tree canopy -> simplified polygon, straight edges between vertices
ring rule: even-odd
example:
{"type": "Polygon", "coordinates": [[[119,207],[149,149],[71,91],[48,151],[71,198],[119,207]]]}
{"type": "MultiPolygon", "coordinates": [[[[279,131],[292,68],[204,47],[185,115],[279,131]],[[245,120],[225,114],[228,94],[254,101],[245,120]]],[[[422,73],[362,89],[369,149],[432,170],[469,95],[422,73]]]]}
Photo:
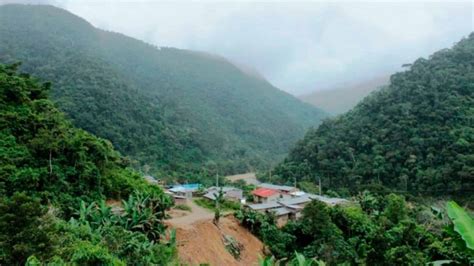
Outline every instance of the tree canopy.
{"type": "Polygon", "coordinates": [[[467,38],[463,39],[452,48],[442,50],[434,54],[428,59],[418,59],[405,71],[392,75],[389,86],[371,94],[350,111],[333,119],[327,120],[316,129],[310,130],[306,135],[291,151],[287,158],[275,168],[273,178],[285,182],[292,182],[296,179],[316,182],[321,179],[323,188],[354,193],[369,185],[378,184],[396,191],[418,194],[444,195],[449,194],[468,195],[474,191],[474,33],[467,38]]]}
{"type": "Polygon", "coordinates": [[[56,264],[92,264],[123,265],[128,261],[140,264],[163,264],[174,259],[175,245],[164,240],[165,227],[162,221],[171,202],[159,187],[148,185],[140,175],[127,167],[128,162],[115,151],[109,141],[97,137],[83,130],[74,127],[47,97],[51,84],[41,84],[26,74],[16,73],[17,65],[0,66],[0,264],[11,265],[23,264],[28,260],[30,264],[45,262],[56,264]],[[113,212],[111,207],[104,202],[108,199],[123,200],[123,210],[119,213],[113,212]]]}
{"type": "Polygon", "coordinates": [[[246,73],[225,59],[217,56],[198,52],[162,47],[156,47],[120,34],[97,29],[82,19],[64,10],[50,6],[5,5],[0,7],[0,61],[11,63],[19,61],[23,63],[21,69],[46,81],[52,81],[51,95],[58,105],[78,127],[110,140],[119,151],[135,160],[141,165],[150,165],[153,171],[182,172],[190,168],[198,168],[204,163],[212,161],[218,164],[221,172],[235,173],[266,166],[282,158],[292,144],[304,135],[307,128],[318,125],[325,113],[274,87],[263,79],[246,73]]]}

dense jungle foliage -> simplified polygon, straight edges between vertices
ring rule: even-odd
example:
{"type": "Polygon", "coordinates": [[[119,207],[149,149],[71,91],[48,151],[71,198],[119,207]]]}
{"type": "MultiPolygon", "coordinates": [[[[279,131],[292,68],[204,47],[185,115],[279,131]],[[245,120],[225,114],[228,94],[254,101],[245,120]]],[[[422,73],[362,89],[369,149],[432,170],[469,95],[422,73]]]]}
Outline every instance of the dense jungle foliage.
{"type": "Polygon", "coordinates": [[[352,110],[347,113],[325,122],[316,129],[310,131],[291,151],[289,155],[273,172],[273,180],[278,180],[282,182],[309,181],[317,183],[321,179],[323,189],[330,189],[347,194],[355,194],[369,184],[381,184],[395,191],[437,196],[451,194],[468,196],[474,193],[474,33],[462,40],[451,49],[442,50],[434,54],[428,59],[419,59],[412,64],[409,69],[391,76],[391,85],[367,97],[352,110]]]}
{"type": "Polygon", "coordinates": [[[22,70],[53,83],[51,96],[73,121],[74,125],[107,139],[122,153],[138,161],[137,166],[150,165],[152,174],[160,171],[170,173],[196,169],[204,162],[218,165],[221,173],[236,173],[268,165],[281,159],[310,126],[316,126],[324,115],[321,111],[276,88],[261,78],[246,73],[224,59],[213,55],[170,48],[159,48],[120,34],[97,29],[82,19],[64,10],[50,6],[5,5],[0,7],[0,61],[10,63],[22,61],[22,70]]]}
{"type": "Polygon", "coordinates": [[[142,265],[153,263],[162,265],[175,259],[175,250],[173,233],[168,237],[162,221],[166,209],[171,206],[171,200],[158,187],[148,185],[140,175],[126,167],[127,163],[112,147],[110,142],[96,137],[85,131],[74,127],[46,96],[51,86],[48,82],[42,85],[26,74],[17,74],[16,65],[6,66],[0,65],[0,250],[0,265],[21,265],[28,261],[32,266],[42,262],[50,262],[56,265],[123,265],[129,262],[142,265]],[[106,199],[125,200],[114,209],[105,203],[106,199]]]}
{"type": "MultiPolygon", "coordinates": [[[[302,219],[291,221],[282,228],[276,226],[275,218],[271,213],[265,214],[245,209],[237,213],[237,217],[243,225],[260,238],[269,248],[275,259],[283,262],[292,260],[296,251],[307,258],[322,260],[328,265],[426,265],[431,262],[448,263],[452,265],[468,265],[474,261],[474,249],[468,247],[447,216],[445,211],[440,208],[430,208],[413,203],[407,204],[402,196],[394,194],[383,195],[366,191],[358,196],[359,205],[329,207],[322,202],[314,201],[307,205],[302,212],[302,219]]],[[[470,221],[474,226],[474,221],[471,217],[470,221]]]]}

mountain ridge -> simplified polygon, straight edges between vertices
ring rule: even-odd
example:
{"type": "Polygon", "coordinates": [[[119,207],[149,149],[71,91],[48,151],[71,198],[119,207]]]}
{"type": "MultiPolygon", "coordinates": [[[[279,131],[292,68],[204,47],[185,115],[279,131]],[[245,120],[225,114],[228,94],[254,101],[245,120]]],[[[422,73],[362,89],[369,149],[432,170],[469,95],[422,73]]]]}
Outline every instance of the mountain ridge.
{"type": "Polygon", "coordinates": [[[265,80],[250,76],[237,66],[219,56],[210,57],[194,51],[155,46],[125,35],[95,28],[85,20],[59,8],[47,6],[0,5],[0,33],[2,37],[0,44],[0,61],[7,63],[23,61],[22,70],[54,83],[52,95],[58,106],[72,118],[76,125],[102,137],[110,139],[119,151],[137,161],[139,165],[148,164],[171,172],[184,170],[190,166],[200,168],[200,164],[217,162],[224,172],[239,172],[270,164],[279,160],[304,132],[307,128],[318,125],[325,113],[276,88],[265,80]]]}
{"type": "Polygon", "coordinates": [[[415,194],[452,195],[462,196],[463,192],[474,191],[474,126],[472,118],[474,114],[474,71],[474,32],[467,37],[461,40],[451,48],[438,51],[427,59],[423,58],[418,59],[405,71],[394,74],[390,79],[390,85],[371,94],[350,111],[333,119],[327,120],[316,129],[310,130],[303,139],[298,142],[284,161],[273,171],[275,179],[285,182],[291,182],[295,180],[317,182],[321,179],[324,189],[336,190],[345,195],[356,193],[368,186],[382,185],[389,189],[415,194]]]}

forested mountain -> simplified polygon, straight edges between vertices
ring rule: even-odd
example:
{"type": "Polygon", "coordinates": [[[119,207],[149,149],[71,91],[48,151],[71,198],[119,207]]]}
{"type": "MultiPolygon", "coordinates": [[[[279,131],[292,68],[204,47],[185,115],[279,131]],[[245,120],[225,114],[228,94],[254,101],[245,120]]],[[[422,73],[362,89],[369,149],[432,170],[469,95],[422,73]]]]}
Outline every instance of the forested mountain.
{"type": "Polygon", "coordinates": [[[451,49],[442,50],[434,54],[428,59],[417,59],[407,71],[393,74],[388,87],[374,93],[366,98],[351,111],[334,119],[326,121],[317,129],[309,131],[305,137],[292,150],[287,158],[274,171],[282,181],[293,182],[294,178],[301,180],[317,181],[321,176],[323,188],[354,192],[363,186],[369,184],[382,184],[394,190],[437,195],[452,193],[468,196],[474,189],[474,33],[462,40],[451,49]]]}
{"type": "Polygon", "coordinates": [[[174,259],[174,245],[164,240],[165,227],[161,220],[165,217],[165,211],[171,204],[171,200],[156,186],[148,185],[140,175],[126,167],[127,163],[113,148],[109,141],[98,138],[83,130],[74,127],[47,97],[50,84],[40,84],[25,74],[16,74],[16,66],[0,66],[0,265],[23,265],[27,259],[34,265],[41,265],[40,261],[60,265],[124,265],[128,262],[143,265],[154,264],[163,265],[174,259]],[[123,210],[118,214],[105,204],[106,199],[125,200],[123,210]]]}
{"type": "Polygon", "coordinates": [[[75,125],[104,138],[110,139],[118,150],[143,164],[147,164],[168,172],[178,171],[210,161],[218,162],[221,171],[236,172],[271,162],[281,158],[296,141],[303,136],[307,128],[318,125],[324,114],[319,110],[274,87],[263,79],[246,73],[223,58],[203,53],[171,48],[159,48],[120,34],[97,29],[82,19],[66,11],[50,6],[5,5],[0,7],[0,60],[9,63],[21,61],[23,70],[43,79],[53,81],[52,97],[58,104],[59,108],[67,113],[75,125]]]}
{"type": "Polygon", "coordinates": [[[361,100],[367,96],[373,91],[379,89],[383,86],[388,85],[390,76],[386,75],[387,76],[382,76],[354,84],[348,84],[347,86],[318,91],[305,95],[299,96],[298,98],[332,114],[341,114],[348,111],[357,105],[361,100]]]}

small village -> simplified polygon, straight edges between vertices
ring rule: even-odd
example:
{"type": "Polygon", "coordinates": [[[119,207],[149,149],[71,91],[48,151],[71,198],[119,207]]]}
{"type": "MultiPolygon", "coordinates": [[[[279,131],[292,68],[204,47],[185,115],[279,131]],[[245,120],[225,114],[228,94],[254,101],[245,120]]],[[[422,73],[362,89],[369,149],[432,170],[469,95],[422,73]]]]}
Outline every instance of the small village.
{"type": "Polygon", "coordinates": [[[228,185],[224,186],[213,186],[205,188],[200,184],[196,183],[192,184],[178,184],[170,186],[166,186],[161,182],[150,176],[145,176],[145,179],[150,183],[162,186],[166,193],[173,198],[175,205],[187,205],[195,199],[205,199],[212,203],[216,201],[216,197],[221,189],[223,196],[226,201],[239,203],[241,207],[265,214],[269,213],[273,214],[279,227],[283,226],[291,220],[300,219],[302,210],[310,201],[318,200],[330,206],[343,205],[350,203],[349,199],[330,197],[305,192],[293,186],[281,185],[266,183],[261,183],[253,179],[247,183],[256,187],[250,193],[250,195],[245,195],[244,190],[240,188],[228,185]]]}
{"type": "Polygon", "coordinates": [[[238,175],[228,176],[220,179],[216,176],[215,184],[206,187],[198,183],[176,184],[167,184],[163,181],[148,175],[143,176],[148,183],[159,186],[174,200],[174,206],[167,212],[169,217],[165,219],[165,224],[176,231],[177,247],[178,255],[182,261],[194,266],[203,262],[210,262],[214,265],[251,265],[261,257],[265,257],[265,243],[240,223],[236,215],[241,211],[247,211],[270,216],[274,221],[276,227],[281,228],[291,221],[302,219],[304,207],[312,201],[319,201],[329,206],[352,204],[350,200],[309,193],[295,186],[259,182],[254,173],[247,173],[238,175]],[[216,210],[218,204],[222,204],[219,208],[220,220],[216,222],[216,210]],[[228,250],[238,250],[238,255],[233,254],[228,250]]]}

